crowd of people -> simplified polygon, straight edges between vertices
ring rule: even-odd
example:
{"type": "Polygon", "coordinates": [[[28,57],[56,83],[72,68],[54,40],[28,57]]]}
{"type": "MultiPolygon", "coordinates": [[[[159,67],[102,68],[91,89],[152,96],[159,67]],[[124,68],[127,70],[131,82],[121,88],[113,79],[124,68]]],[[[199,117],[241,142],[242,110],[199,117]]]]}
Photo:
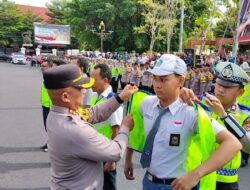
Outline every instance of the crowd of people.
{"type": "Polygon", "coordinates": [[[191,64],[190,56],[181,55],[157,54],[152,58],[144,54],[114,54],[110,53],[102,54],[100,58],[90,52],[78,57],[66,57],[60,60],[44,60],[41,65],[44,78],[44,83],[41,89],[41,99],[45,129],[48,135],[48,143],[42,147],[44,151],[49,151],[51,166],[51,189],[98,189],[111,190],[116,189],[116,163],[126,153],[124,172],[128,180],[134,180],[132,155],[134,150],[141,152],[141,164],[143,168],[147,168],[143,181],[143,190],[165,189],[182,190],[190,189],[219,190],[238,190],[238,169],[247,165],[250,151],[250,92],[249,88],[250,74],[249,57],[240,55],[236,64],[215,55],[203,56],[197,64],[191,64]],[[126,107],[125,101],[129,101],[126,107]]]}

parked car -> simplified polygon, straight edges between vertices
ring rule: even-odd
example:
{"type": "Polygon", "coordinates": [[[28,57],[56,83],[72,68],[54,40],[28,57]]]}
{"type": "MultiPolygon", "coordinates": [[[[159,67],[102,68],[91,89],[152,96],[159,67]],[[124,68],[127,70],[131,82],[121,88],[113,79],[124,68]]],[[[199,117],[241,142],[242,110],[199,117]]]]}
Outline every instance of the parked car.
{"type": "Polygon", "coordinates": [[[12,57],[4,53],[5,52],[0,52],[0,60],[7,61],[7,62],[11,62],[12,58],[12,57]]]}
{"type": "Polygon", "coordinates": [[[26,58],[24,54],[19,52],[17,53],[13,53],[12,56],[12,63],[15,64],[26,64],[26,58]]]}

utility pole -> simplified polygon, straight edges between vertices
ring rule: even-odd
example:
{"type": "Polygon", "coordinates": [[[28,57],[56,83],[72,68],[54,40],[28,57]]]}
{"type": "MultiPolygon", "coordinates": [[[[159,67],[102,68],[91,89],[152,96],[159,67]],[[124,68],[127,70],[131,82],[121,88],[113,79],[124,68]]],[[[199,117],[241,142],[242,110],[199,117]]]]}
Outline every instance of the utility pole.
{"type": "Polygon", "coordinates": [[[183,34],[184,20],[184,0],[182,0],[181,3],[181,22],[180,27],[179,42],[179,52],[183,52],[183,34]]]}
{"type": "Polygon", "coordinates": [[[236,59],[239,45],[238,38],[239,35],[238,30],[240,23],[240,15],[242,8],[243,4],[243,0],[240,0],[239,3],[239,9],[236,23],[236,27],[234,36],[233,49],[232,56],[234,57],[234,61],[236,64],[236,59]]]}

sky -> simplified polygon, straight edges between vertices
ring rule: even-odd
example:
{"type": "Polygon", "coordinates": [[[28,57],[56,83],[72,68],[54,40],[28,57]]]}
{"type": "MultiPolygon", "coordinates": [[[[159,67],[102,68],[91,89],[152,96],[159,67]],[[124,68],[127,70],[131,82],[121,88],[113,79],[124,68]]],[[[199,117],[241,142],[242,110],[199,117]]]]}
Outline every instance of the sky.
{"type": "Polygon", "coordinates": [[[28,5],[33,6],[46,7],[45,5],[46,3],[52,1],[50,0],[10,0],[16,3],[17,4],[28,5]]]}

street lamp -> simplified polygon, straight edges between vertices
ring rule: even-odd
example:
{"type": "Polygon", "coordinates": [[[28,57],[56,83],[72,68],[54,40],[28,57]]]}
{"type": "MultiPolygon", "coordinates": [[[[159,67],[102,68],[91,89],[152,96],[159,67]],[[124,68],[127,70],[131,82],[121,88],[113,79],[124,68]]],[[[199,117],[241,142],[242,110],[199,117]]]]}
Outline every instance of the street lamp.
{"type": "Polygon", "coordinates": [[[105,24],[102,20],[99,25],[99,28],[100,32],[96,32],[96,31],[95,29],[91,29],[92,33],[95,34],[100,37],[101,41],[101,46],[100,50],[102,54],[103,52],[103,41],[105,37],[105,36],[110,35],[114,32],[112,31],[104,32],[106,31],[105,26],[105,24]]]}

